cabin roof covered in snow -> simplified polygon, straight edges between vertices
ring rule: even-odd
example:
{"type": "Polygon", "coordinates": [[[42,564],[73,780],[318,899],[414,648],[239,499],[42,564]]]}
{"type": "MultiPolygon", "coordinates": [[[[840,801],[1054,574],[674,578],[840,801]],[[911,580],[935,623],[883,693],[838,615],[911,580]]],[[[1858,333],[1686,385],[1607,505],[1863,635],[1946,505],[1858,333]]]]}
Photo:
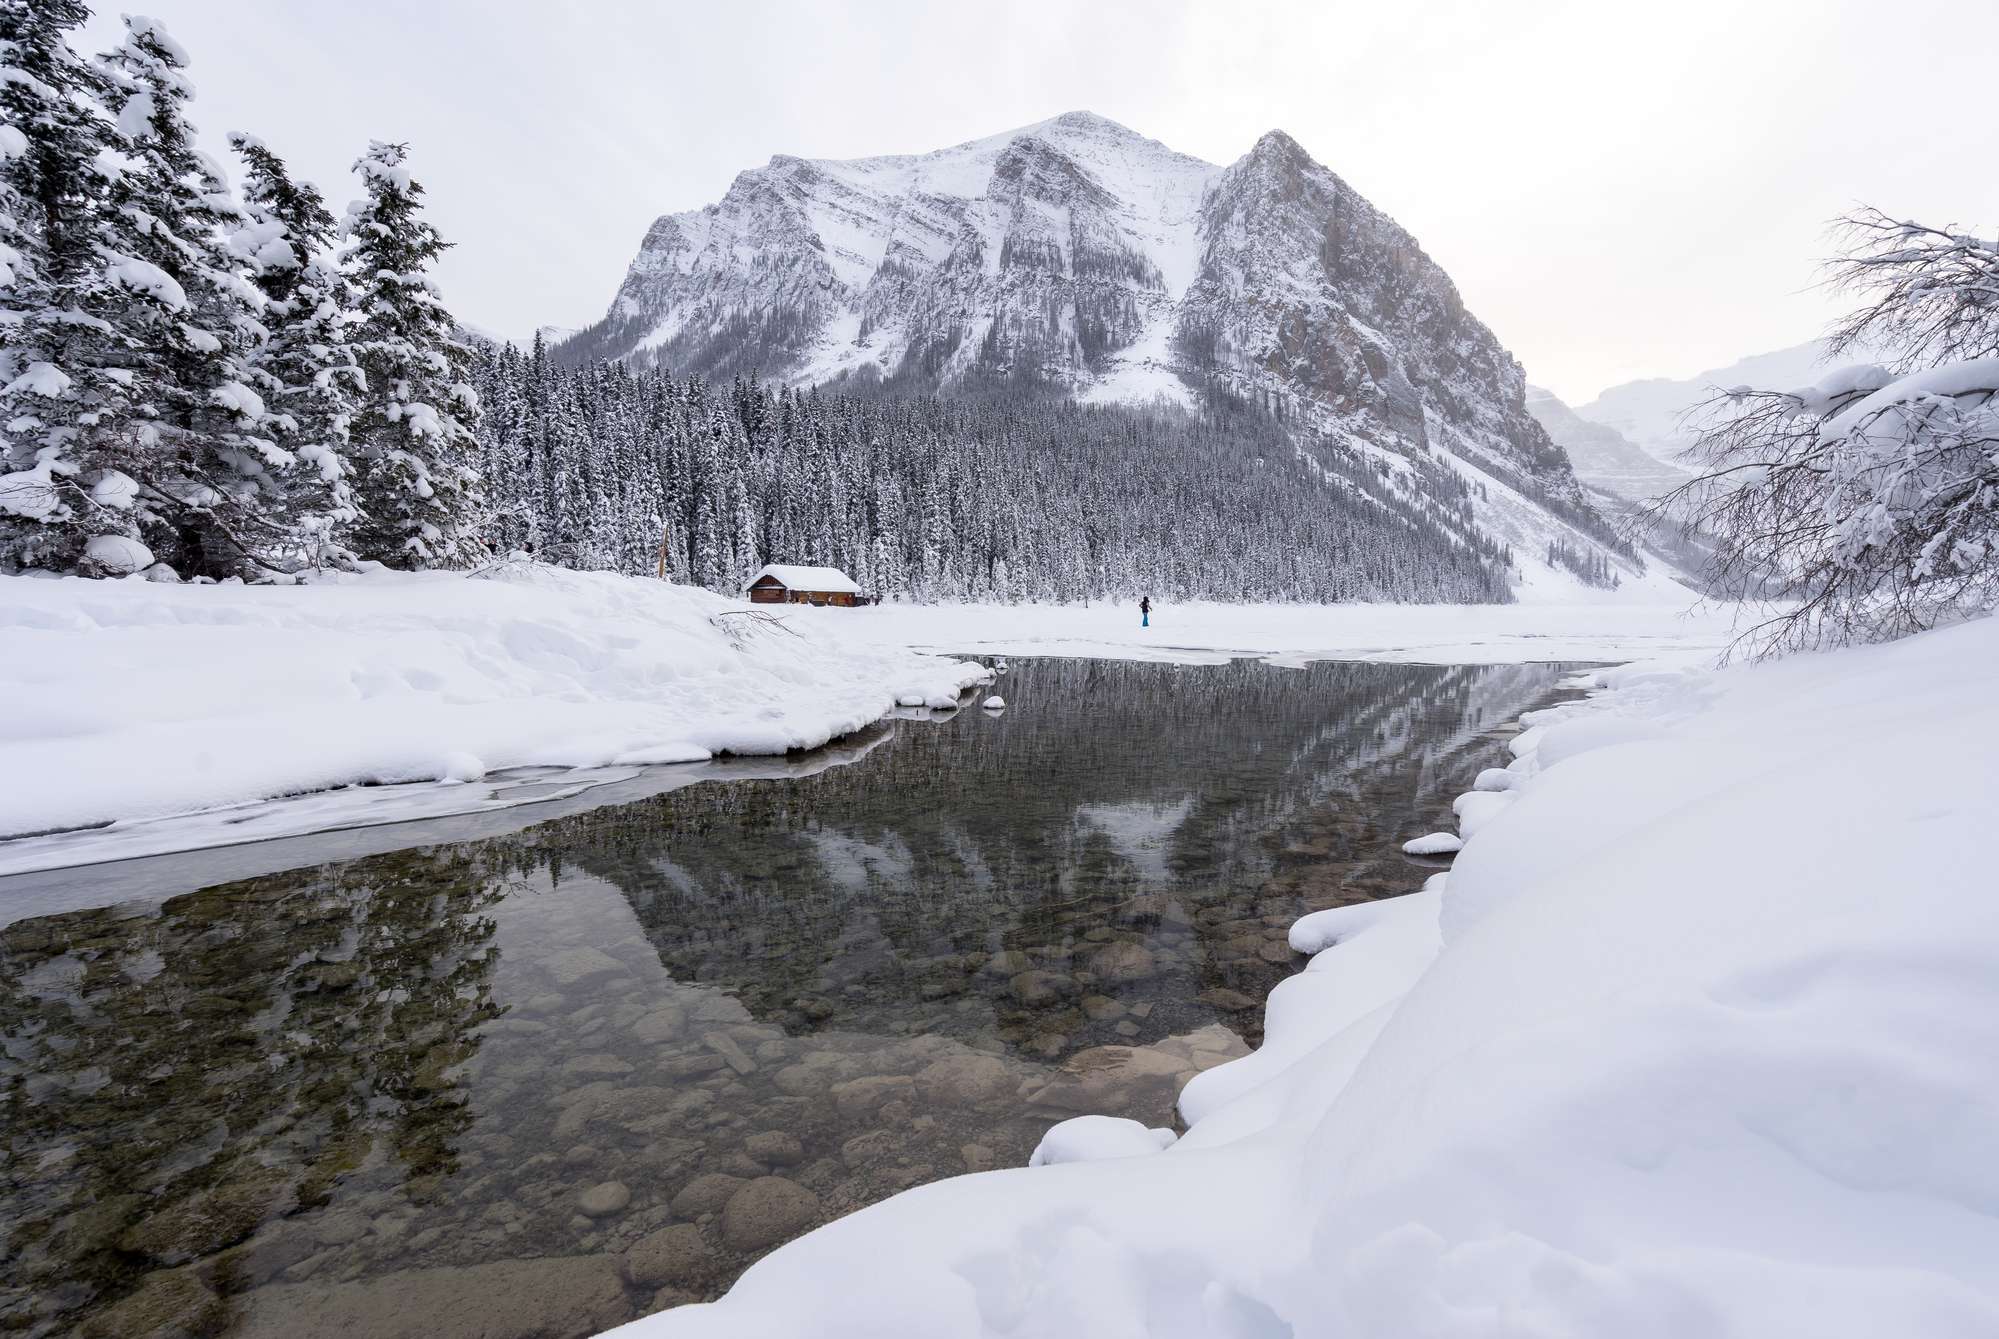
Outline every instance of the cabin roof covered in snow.
{"type": "Polygon", "coordinates": [[[770,564],[763,567],[748,583],[752,586],[766,577],[773,578],[788,589],[799,590],[859,594],[859,588],[853,580],[838,569],[827,567],[770,564]]]}

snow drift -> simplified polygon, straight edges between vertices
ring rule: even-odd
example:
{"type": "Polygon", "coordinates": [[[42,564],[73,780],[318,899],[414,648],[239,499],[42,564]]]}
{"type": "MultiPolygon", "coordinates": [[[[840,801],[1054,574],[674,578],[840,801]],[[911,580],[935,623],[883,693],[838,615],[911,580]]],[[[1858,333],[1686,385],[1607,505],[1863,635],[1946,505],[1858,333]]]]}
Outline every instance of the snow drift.
{"type": "Polygon", "coordinates": [[[908,706],[954,706],[963,690],[990,677],[981,666],[890,649],[850,646],[824,627],[802,627],[706,592],[643,579],[510,562],[477,574],[377,572],[302,586],[188,585],[0,576],[0,697],[8,706],[0,721],[0,836],[139,820],[360,782],[473,781],[495,769],[535,765],[575,767],[676,762],[814,748],[908,706]]]}
{"type": "Polygon", "coordinates": [[[1126,1137],[1091,1161],[1092,1138],[1058,1139],[1062,1159],[924,1186],[821,1229],[759,1262],[720,1303],[668,1311],[625,1328],[628,1339],[720,1335],[1448,1336],[1991,1336],[1999,1324],[1999,903],[1980,836],[1999,798],[1999,701],[1989,692],[1999,624],[1991,619],[1884,646],[1717,672],[1649,666],[1602,673],[1593,701],[1536,715],[1516,743],[1511,786],[1483,777],[1457,866],[1408,897],[1307,916],[1292,933],[1311,966],[1272,993],[1263,1049],[1198,1077],[1181,1096],[1189,1132],[1157,1153],[1126,1137]]]}

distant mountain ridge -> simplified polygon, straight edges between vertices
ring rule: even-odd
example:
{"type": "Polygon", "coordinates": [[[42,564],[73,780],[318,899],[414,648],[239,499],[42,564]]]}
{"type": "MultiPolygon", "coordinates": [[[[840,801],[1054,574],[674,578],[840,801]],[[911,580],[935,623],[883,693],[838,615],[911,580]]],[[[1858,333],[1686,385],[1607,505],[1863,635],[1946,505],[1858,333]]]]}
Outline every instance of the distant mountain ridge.
{"type": "Polygon", "coordinates": [[[1864,350],[1833,358],[1824,339],[1816,339],[1779,350],[1748,356],[1724,367],[1710,369],[1690,378],[1647,378],[1609,387],[1590,402],[1575,407],[1573,412],[1584,420],[1608,427],[1642,451],[1673,468],[1685,468],[1678,456],[1692,444],[1698,429],[1692,413],[1718,391],[1746,384],[1761,389],[1789,389],[1813,384],[1838,365],[1875,360],[1879,355],[1864,350]]]}
{"type": "Polygon", "coordinates": [[[1587,420],[1545,388],[1528,386],[1526,407],[1569,455],[1575,474],[1586,486],[1603,490],[1627,501],[1644,502],[1665,494],[1691,477],[1689,473],[1642,450],[1609,425],[1587,420]]]}
{"type": "Polygon", "coordinates": [[[781,156],[741,174],[717,204],[659,218],[650,228],[604,318],[555,348],[559,362],[620,358],[714,378],[748,374],[792,384],[883,384],[917,393],[1028,385],[1091,403],[1204,405],[1222,399],[1264,407],[1293,427],[1301,449],[1326,461],[1328,485],[1394,494],[1467,538],[1506,544],[1524,564],[1579,558],[1635,574],[1642,566],[1617,544],[1558,447],[1526,408],[1523,371],[1410,234],[1277,130],[1225,168],[1189,157],[1090,112],[1074,113],[931,153],[836,162],[781,156]]]}

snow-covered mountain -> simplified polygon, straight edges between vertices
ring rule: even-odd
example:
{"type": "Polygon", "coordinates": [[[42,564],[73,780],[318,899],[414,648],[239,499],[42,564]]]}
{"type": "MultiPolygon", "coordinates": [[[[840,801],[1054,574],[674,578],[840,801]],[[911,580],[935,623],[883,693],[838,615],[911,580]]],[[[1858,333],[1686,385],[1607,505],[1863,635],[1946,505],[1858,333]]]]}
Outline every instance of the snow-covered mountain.
{"type": "Polygon", "coordinates": [[[1873,356],[1862,352],[1832,359],[1823,339],[1743,358],[1725,367],[1710,369],[1688,379],[1646,378],[1607,388],[1592,401],[1574,408],[1574,413],[1585,420],[1608,427],[1652,457],[1676,468],[1679,454],[1692,444],[1695,435],[1691,415],[1717,391],[1743,385],[1769,389],[1786,389],[1816,383],[1833,365],[1871,360],[1873,356]]]}
{"type": "Polygon", "coordinates": [[[1412,236],[1276,130],[1226,168],[1181,154],[1093,113],[1079,112],[927,154],[836,162],[781,156],[739,175],[721,202],[654,222],[605,317],[558,348],[559,359],[646,359],[712,377],[751,373],[797,383],[885,381],[917,391],[1003,383],[1058,388],[1085,402],[1166,401],[1190,406],[1215,393],[1265,406],[1299,430],[1300,446],[1346,487],[1393,491],[1466,536],[1504,544],[1524,559],[1545,559],[1553,547],[1636,570],[1611,544],[1564,454],[1525,408],[1523,371],[1412,236]]]}
{"type": "Polygon", "coordinates": [[[1552,392],[1541,387],[1528,386],[1525,407],[1548,432],[1552,440],[1567,452],[1577,478],[1587,485],[1630,501],[1647,502],[1686,481],[1689,473],[1642,450],[1609,425],[1585,419],[1552,392]]]}

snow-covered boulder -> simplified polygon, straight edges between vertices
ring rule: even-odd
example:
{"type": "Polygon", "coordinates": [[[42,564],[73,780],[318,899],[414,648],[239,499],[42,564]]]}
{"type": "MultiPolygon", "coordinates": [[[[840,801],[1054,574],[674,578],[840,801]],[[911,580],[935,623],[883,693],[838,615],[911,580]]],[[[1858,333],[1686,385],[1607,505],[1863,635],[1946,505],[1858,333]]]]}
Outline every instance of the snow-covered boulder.
{"type": "Polygon", "coordinates": [[[1405,853],[1418,856],[1429,856],[1455,853],[1463,847],[1462,839],[1456,834],[1445,832],[1435,832],[1404,842],[1402,848],[1405,853]]]}
{"type": "Polygon", "coordinates": [[[1171,1146],[1177,1137],[1171,1129],[1149,1128],[1136,1120],[1100,1115],[1085,1115],[1060,1122],[1048,1130],[1031,1155],[1029,1167],[1038,1167],[1064,1163],[1126,1158],[1152,1154],[1171,1146]]]}
{"type": "Polygon", "coordinates": [[[1471,791],[1457,797],[1453,806],[1459,822],[1459,836],[1467,841],[1515,802],[1518,791],[1471,791]]]}
{"type": "Polygon", "coordinates": [[[85,546],[85,559],[98,570],[109,575],[125,575],[142,571],[153,564],[154,557],[150,549],[139,540],[117,535],[98,535],[92,537],[85,546]]]}

